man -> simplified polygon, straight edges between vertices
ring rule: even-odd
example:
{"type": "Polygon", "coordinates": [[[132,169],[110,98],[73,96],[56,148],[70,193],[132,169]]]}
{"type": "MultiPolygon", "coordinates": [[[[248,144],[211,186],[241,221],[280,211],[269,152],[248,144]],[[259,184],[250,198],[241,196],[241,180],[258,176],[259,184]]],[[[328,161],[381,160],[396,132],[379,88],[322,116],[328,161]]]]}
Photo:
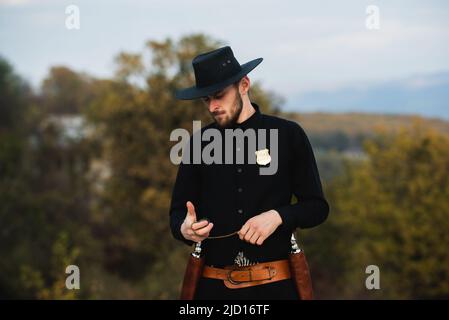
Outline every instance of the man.
{"type": "MultiPolygon", "coordinates": [[[[298,299],[296,288],[288,269],[288,255],[291,248],[290,237],[296,228],[308,228],[321,224],[328,217],[329,207],[324,197],[314,156],[308,138],[303,130],[297,123],[261,113],[257,104],[250,101],[249,92],[251,83],[247,74],[262,62],[262,57],[240,65],[229,46],[196,56],[192,62],[195,74],[196,86],[178,91],[177,98],[186,100],[201,98],[215,122],[201,129],[201,135],[213,129],[225,139],[227,131],[256,131],[257,143],[248,139],[239,139],[231,147],[227,144],[221,149],[214,149],[214,159],[222,160],[212,163],[183,161],[180,165],[173,191],[170,212],[170,226],[174,237],[189,245],[200,242],[205,259],[205,267],[196,291],[195,299],[298,299]],[[266,169],[277,160],[275,171],[268,174],[261,174],[261,169],[266,169]],[[296,195],[297,203],[291,204],[292,195],[296,195]],[[244,161],[237,161],[242,152],[244,161]],[[224,160],[230,154],[232,162],[224,160]],[[253,153],[244,151],[258,149],[253,153]],[[258,135],[263,129],[266,134],[258,135]]],[[[189,156],[195,151],[194,139],[190,139],[187,149],[189,156]]],[[[204,151],[210,142],[203,138],[200,151],[204,151]]]]}

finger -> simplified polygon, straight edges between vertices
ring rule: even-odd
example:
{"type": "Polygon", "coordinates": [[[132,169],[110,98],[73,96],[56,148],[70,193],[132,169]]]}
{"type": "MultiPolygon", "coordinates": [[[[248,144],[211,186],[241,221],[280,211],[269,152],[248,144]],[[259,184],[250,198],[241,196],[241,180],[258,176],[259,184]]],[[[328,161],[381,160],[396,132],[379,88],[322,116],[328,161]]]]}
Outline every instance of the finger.
{"type": "Polygon", "coordinates": [[[209,225],[203,228],[196,230],[195,233],[198,237],[199,236],[207,237],[209,233],[213,226],[213,223],[209,223],[209,225]]]}
{"type": "Polygon", "coordinates": [[[261,245],[262,245],[265,239],[265,237],[263,236],[261,236],[257,239],[256,244],[260,246],[261,245]]]}
{"type": "Polygon", "coordinates": [[[209,224],[209,222],[204,220],[202,221],[196,222],[192,224],[191,228],[195,231],[199,230],[199,229],[203,228],[209,224]]]}
{"type": "Polygon", "coordinates": [[[188,201],[187,202],[186,204],[188,212],[187,214],[191,219],[192,217],[193,221],[196,221],[196,215],[195,208],[192,202],[188,201]]]}
{"type": "Polygon", "coordinates": [[[249,242],[254,245],[254,243],[255,245],[257,241],[260,236],[260,234],[256,232],[255,232],[250,239],[249,242]]]}
{"type": "Polygon", "coordinates": [[[245,236],[249,229],[249,226],[246,222],[243,227],[241,229],[238,234],[239,234],[240,239],[243,240],[245,236]]]}
{"type": "Polygon", "coordinates": [[[251,238],[255,232],[255,230],[253,229],[249,229],[249,230],[244,237],[245,242],[246,241],[250,241],[251,238]]]}
{"type": "Polygon", "coordinates": [[[207,240],[208,234],[203,236],[197,235],[196,234],[191,238],[193,238],[195,242],[201,242],[205,240],[206,238],[207,240]]]}
{"type": "Polygon", "coordinates": [[[191,240],[195,242],[200,242],[204,240],[203,238],[202,240],[202,238],[195,235],[191,237],[191,240]]]}

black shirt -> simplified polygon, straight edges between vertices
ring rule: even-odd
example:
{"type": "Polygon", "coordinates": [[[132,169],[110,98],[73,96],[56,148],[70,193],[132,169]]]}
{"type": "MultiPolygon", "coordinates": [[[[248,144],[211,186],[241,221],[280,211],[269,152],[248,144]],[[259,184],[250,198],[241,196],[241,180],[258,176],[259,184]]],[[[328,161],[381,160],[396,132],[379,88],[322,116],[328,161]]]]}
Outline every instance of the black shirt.
{"type": "MultiPolygon", "coordinates": [[[[207,239],[202,242],[202,247],[206,260],[206,264],[218,266],[232,265],[237,254],[241,251],[250,261],[263,262],[287,258],[291,248],[290,241],[292,232],[297,228],[309,228],[321,224],[328,216],[329,206],[324,196],[312,148],[303,129],[295,122],[260,113],[258,104],[252,103],[256,112],[245,121],[232,127],[234,129],[266,129],[267,147],[271,152],[270,129],[278,129],[278,162],[276,174],[261,176],[259,164],[250,161],[247,155],[248,141],[244,139],[243,145],[234,145],[234,164],[226,164],[224,148],[222,164],[206,164],[180,163],[172,195],[170,210],[170,222],[171,230],[175,238],[189,245],[194,243],[184,238],[180,230],[187,213],[186,202],[191,201],[195,206],[197,219],[208,218],[214,225],[209,236],[218,236],[228,234],[239,230],[247,220],[263,212],[273,209],[279,212],[283,222],[264,242],[261,246],[248,243],[239,239],[238,235],[221,239],[207,239]],[[235,162],[237,152],[245,152],[245,160],[242,165],[235,162]],[[298,200],[295,204],[291,204],[293,193],[298,200]]],[[[224,130],[213,123],[201,129],[201,134],[208,128],[218,129],[222,135],[223,146],[225,139],[224,130]]],[[[207,141],[201,143],[202,149],[211,142],[207,141]]],[[[192,152],[192,138],[189,143],[192,152]]]]}

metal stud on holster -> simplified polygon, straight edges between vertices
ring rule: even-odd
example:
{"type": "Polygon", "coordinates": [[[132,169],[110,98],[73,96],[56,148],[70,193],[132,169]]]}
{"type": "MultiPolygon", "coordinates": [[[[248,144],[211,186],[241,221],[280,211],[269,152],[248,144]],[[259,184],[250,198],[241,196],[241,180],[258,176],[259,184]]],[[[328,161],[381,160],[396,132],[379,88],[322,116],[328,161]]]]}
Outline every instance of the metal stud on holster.
{"type": "MultiPolygon", "coordinates": [[[[299,248],[294,234],[291,235],[291,251],[289,255],[289,264],[291,276],[295,283],[298,294],[301,300],[313,300],[313,288],[308,264],[303,250],[299,248]]],[[[187,264],[182,287],[180,299],[183,300],[193,300],[195,295],[196,289],[199,281],[203,273],[205,260],[203,256],[201,256],[201,242],[195,243],[195,248],[190,256],[187,264]]]]}
{"type": "Polygon", "coordinates": [[[296,241],[294,234],[292,234],[291,239],[291,251],[289,255],[289,262],[291,274],[296,284],[297,291],[301,300],[313,300],[313,291],[311,278],[309,269],[307,261],[303,251],[299,247],[296,241]]]}
{"type": "Polygon", "coordinates": [[[180,299],[183,300],[193,300],[194,298],[199,279],[201,278],[203,270],[205,260],[201,255],[201,242],[195,243],[195,249],[190,256],[187,264],[183,282],[180,299]]]}

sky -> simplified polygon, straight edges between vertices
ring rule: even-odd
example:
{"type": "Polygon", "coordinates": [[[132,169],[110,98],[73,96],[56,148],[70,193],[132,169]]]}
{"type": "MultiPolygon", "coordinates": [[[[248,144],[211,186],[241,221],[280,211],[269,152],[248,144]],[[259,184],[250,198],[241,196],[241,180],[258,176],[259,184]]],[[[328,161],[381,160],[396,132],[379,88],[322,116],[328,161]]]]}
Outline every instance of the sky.
{"type": "Polygon", "coordinates": [[[287,0],[228,1],[224,2],[205,0],[90,1],[20,0],[0,0],[0,54],[8,60],[19,74],[37,86],[53,65],[62,65],[100,77],[110,77],[114,71],[113,57],[121,51],[142,53],[146,40],[162,40],[169,37],[175,41],[185,35],[199,32],[204,33],[231,46],[240,64],[259,57],[265,58],[262,64],[249,74],[252,81],[259,81],[264,88],[275,92],[284,97],[289,105],[300,97],[315,92],[333,92],[341,89],[377,86],[394,81],[410,81],[418,78],[418,82],[434,81],[434,74],[449,72],[449,1],[435,0],[423,1],[407,0],[371,0],[309,1],[287,0]],[[66,7],[75,4],[80,11],[80,30],[66,29],[66,7]],[[368,11],[369,5],[378,9],[378,29],[367,28],[367,21],[373,23],[373,11],[368,11]]]}

